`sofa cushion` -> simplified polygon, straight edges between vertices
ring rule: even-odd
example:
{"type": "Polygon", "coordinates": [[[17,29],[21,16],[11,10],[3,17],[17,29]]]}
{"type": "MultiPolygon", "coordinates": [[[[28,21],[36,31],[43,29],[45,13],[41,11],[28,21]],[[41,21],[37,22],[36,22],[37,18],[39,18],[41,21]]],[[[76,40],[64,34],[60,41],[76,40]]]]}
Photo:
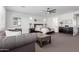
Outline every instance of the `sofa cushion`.
{"type": "Polygon", "coordinates": [[[11,36],[5,37],[1,39],[0,40],[0,49],[2,48],[5,49],[9,49],[7,50],[12,49],[25,45],[26,45],[32,42],[35,42],[37,39],[37,37],[35,33],[30,33],[32,34],[24,34],[16,36],[11,36]]]}
{"type": "Polygon", "coordinates": [[[7,31],[6,29],[5,33],[6,31],[6,36],[14,36],[21,35],[21,32],[19,31],[7,31]]]}
{"type": "Polygon", "coordinates": [[[6,36],[5,31],[0,31],[0,36],[6,36]]]}

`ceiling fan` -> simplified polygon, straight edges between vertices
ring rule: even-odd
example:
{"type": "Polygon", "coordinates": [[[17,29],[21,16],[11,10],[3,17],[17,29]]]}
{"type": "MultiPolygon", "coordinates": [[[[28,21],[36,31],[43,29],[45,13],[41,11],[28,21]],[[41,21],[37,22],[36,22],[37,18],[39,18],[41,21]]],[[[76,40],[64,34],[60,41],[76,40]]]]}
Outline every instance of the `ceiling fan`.
{"type": "Polygon", "coordinates": [[[51,14],[52,13],[56,13],[56,9],[47,8],[46,10],[42,10],[41,12],[45,12],[51,14]]]}

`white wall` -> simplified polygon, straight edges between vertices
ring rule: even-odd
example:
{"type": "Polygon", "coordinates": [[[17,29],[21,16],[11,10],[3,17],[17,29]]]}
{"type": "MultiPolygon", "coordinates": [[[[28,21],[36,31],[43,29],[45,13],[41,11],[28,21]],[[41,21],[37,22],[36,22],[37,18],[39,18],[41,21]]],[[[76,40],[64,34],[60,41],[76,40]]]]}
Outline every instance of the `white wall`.
{"type": "Polygon", "coordinates": [[[74,32],[73,36],[77,35],[79,31],[78,29],[79,27],[79,15],[76,15],[75,13],[74,18],[74,26],[73,31],[74,29],[73,34],[74,32]]]}
{"type": "Polygon", "coordinates": [[[79,28],[79,13],[77,16],[77,25],[79,28]]]}
{"type": "MultiPolygon", "coordinates": [[[[7,11],[7,28],[13,27],[13,28],[15,27],[13,24],[13,17],[20,17],[21,18],[21,25],[23,25],[21,26],[22,27],[22,31],[23,33],[28,33],[29,32],[29,23],[35,23],[34,20],[31,20],[30,17],[32,17],[34,19],[35,18],[37,19],[37,22],[36,23],[43,23],[43,20],[41,19],[41,17],[38,16],[34,16],[34,15],[23,14],[23,13],[13,12],[13,11],[7,11]]],[[[17,26],[16,27],[17,27],[17,26]]]]}
{"type": "Polygon", "coordinates": [[[0,6],[0,31],[3,30],[5,30],[6,22],[5,23],[6,19],[5,21],[6,17],[6,12],[4,7],[0,6]]]}
{"type": "Polygon", "coordinates": [[[66,13],[64,14],[63,14],[59,16],[58,17],[59,26],[61,26],[60,22],[63,22],[62,26],[64,27],[65,25],[69,25],[69,27],[73,27],[73,13],[66,13]]]}
{"type": "Polygon", "coordinates": [[[59,18],[55,17],[52,16],[48,18],[47,21],[47,26],[52,29],[54,29],[55,32],[58,32],[58,19],[59,18]]]}

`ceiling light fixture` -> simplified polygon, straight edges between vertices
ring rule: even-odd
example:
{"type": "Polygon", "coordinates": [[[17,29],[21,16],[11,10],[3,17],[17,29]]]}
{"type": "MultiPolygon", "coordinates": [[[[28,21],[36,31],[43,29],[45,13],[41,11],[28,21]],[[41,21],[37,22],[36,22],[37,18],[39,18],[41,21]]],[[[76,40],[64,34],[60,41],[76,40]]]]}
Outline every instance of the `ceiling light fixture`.
{"type": "Polygon", "coordinates": [[[46,10],[42,10],[39,12],[45,12],[49,14],[54,13],[56,13],[56,9],[47,8],[46,10]]]}

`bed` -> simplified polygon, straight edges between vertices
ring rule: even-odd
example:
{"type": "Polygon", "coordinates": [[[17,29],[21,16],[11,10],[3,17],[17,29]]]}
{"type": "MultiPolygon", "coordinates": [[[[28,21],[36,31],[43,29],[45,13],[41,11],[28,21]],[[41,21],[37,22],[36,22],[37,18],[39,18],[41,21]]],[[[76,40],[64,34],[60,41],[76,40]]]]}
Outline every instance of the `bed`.
{"type": "Polygon", "coordinates": [[[54,33],[54,29],[52,29],[48,27],[44,27],[43,24],[34,24],[34,28],[31,28],[30,31],[32,33],[40,33],[49,34],[54,33]]]}

